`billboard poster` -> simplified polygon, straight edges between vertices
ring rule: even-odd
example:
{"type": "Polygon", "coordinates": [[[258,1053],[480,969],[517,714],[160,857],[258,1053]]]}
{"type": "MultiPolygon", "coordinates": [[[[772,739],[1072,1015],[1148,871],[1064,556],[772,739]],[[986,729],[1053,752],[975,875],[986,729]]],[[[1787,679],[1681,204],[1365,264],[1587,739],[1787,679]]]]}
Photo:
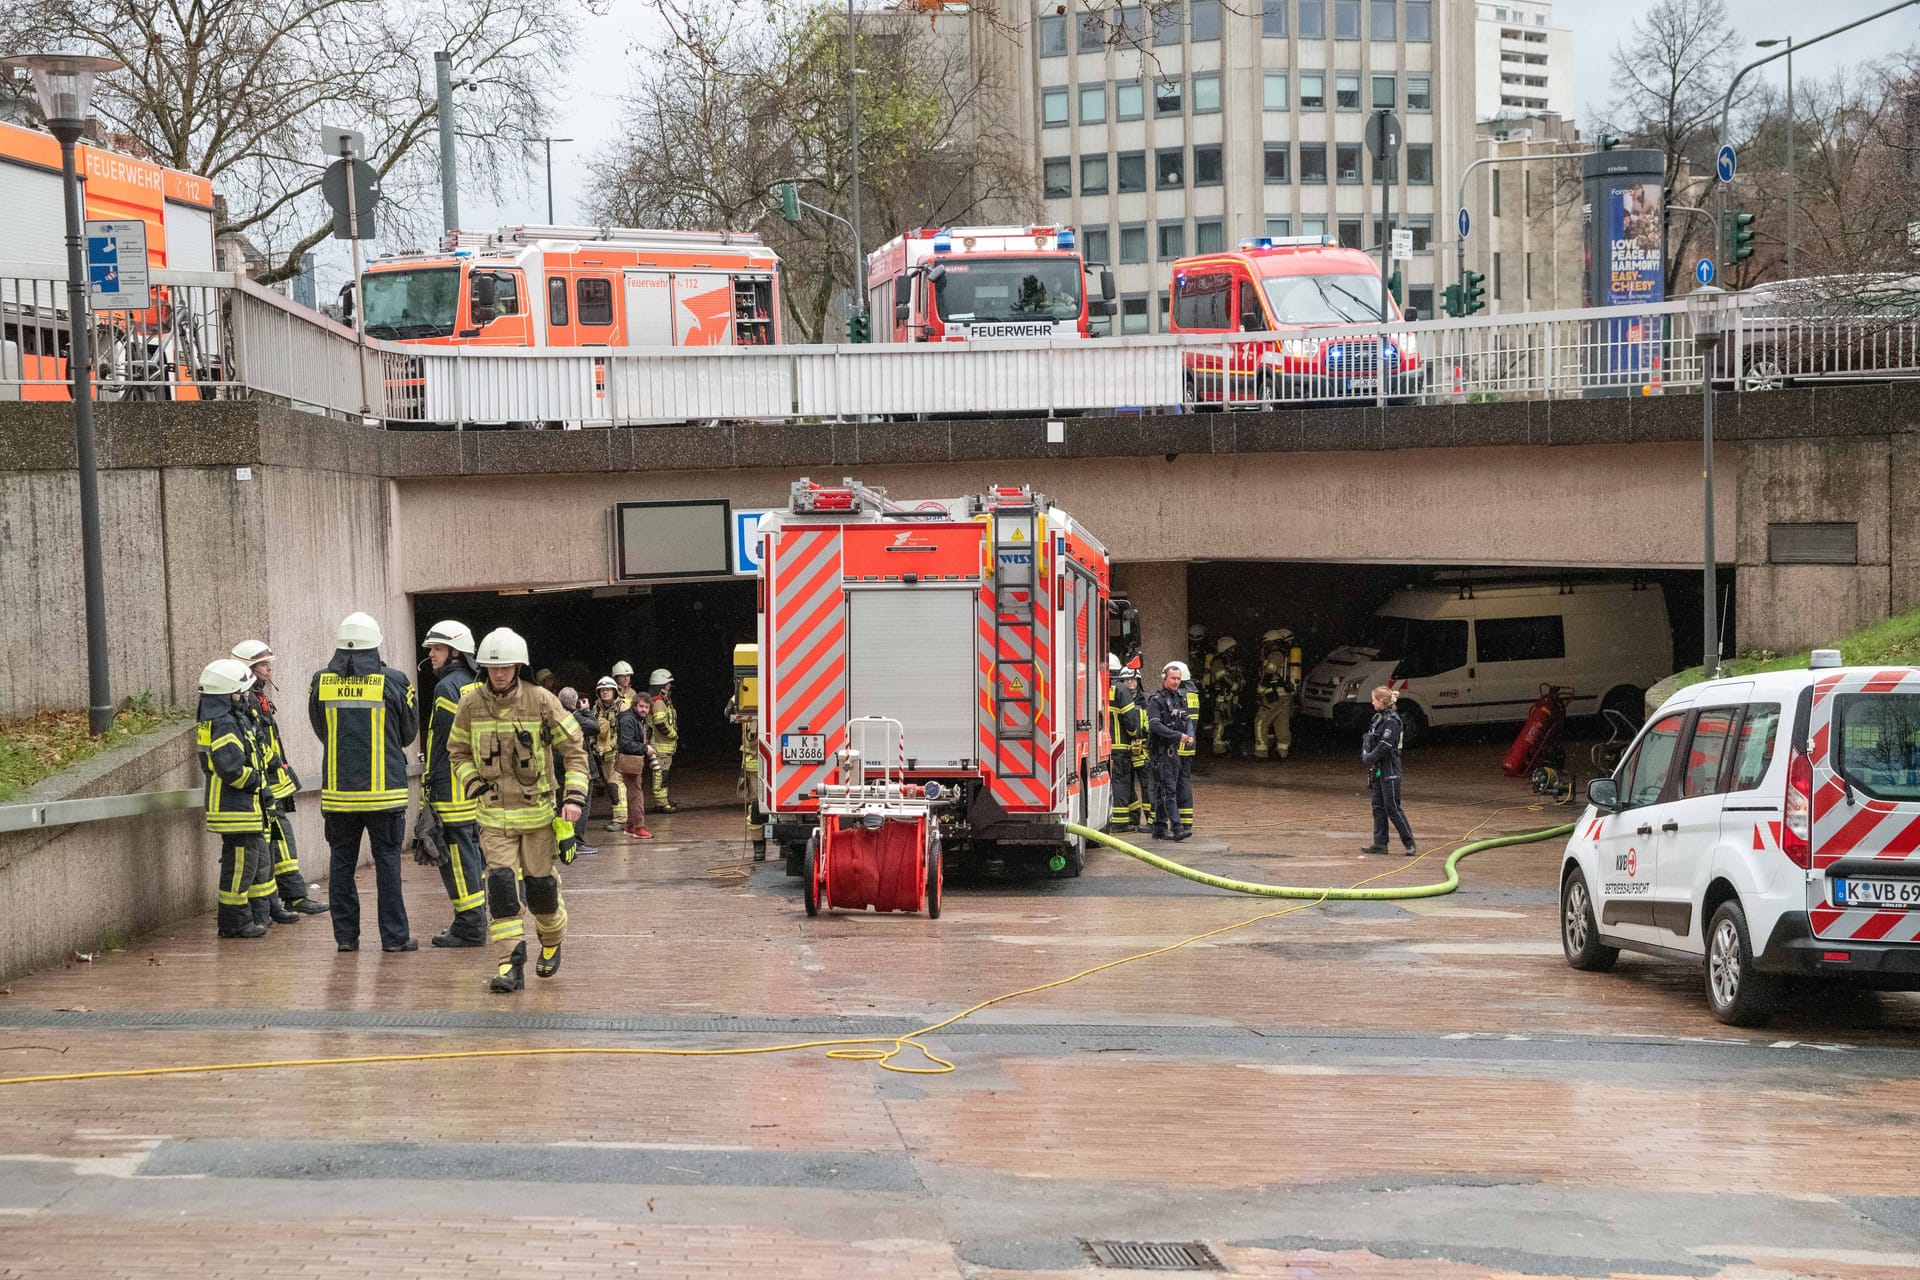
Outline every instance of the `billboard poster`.
{"type": "Polygon", "coordinates": [[[1610,183],[1605,206],[1605,259],[1606,281],[1603,306],[1642,305],[1664,301],[1664,286],[1662,186],[1657,182],[1610,183]]]}

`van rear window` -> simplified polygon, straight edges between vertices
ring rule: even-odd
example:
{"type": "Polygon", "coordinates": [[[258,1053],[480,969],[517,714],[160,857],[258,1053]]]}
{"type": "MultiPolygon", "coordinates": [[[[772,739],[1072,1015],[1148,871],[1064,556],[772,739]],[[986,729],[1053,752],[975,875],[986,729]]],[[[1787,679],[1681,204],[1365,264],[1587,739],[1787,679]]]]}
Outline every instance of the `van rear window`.
{"type": "Polygon", "coordinates": [[[1860,790],[1874,798],[1890,800],[1920,800],[1920,694],[1842,694],[1835,698],[1832,757],[1834,770],[1860,790]]]}

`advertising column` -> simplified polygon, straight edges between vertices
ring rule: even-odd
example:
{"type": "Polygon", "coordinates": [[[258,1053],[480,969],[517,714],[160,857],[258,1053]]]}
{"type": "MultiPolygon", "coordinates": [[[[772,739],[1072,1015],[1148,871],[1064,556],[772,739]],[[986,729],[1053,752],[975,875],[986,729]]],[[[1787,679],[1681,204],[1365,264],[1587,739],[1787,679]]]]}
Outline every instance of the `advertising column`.
{"type": "Polygon", "coordinates": [[[1620,316],[1596,322],[1588,336],[1588,396],[1613,396],[1650,393],[1658,381],[1663,317],[1635,311],[1665,300],[1664,255],[1663,154],[1655,150],[1596,151],[1583,158],[1586,306],[1620,308],[1620,316]]]}

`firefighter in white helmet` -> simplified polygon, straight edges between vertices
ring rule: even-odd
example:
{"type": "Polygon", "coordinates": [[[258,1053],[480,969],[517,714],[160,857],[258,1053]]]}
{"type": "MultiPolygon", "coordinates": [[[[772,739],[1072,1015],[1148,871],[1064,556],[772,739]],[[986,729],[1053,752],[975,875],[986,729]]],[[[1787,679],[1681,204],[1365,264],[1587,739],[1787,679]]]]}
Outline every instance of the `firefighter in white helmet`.
{"type": "Polygon", "coordinates": [[[435,947],[481,947],[486,941],[484,862],[480,848],[476,802],[455,785],[447,747],[461,700],[478,685],[479,675],[472,662],[476,644],[470,628],[457,620],[444,620],[430,628],[423,642],[433,674],[432,702],[424,718],[423,749],[425,765],[421,783],[423,801],[438,820],[444,840],[433,859],[455,913],[449,927],[430,939],[435,947]]]}
{"type": "Polygon", "coordinates": [[[650,705],[649,718],[656,761],[652,791],[657,811],[669,814],[676,812],[676,807],[671,801],[668,788],[673,759],[677,748],[677,711],[672,702],[673,677],[669,670],[661,668],[653,670],[649,677],[650,705]]]}
{"type": "Polygon", "coordinates": [[[517,879],[524,876],[525,903],[534,916],[540,951],[535,973],[550,978],[559,970],[566,917],[558,865],[577,842],[571,828],[585,813],[589,766],[578,723],[553,694],[522,678],[529,656],[524,639],[506,627],[490,632],[479,644],[475,659],[484,678],[461,702],[448,740],[448,754],[458,792],[477,799],[481,844],[487,868],[486,890],[498,965],[489,985],[494,992],[509,993],[522,989],[526,950],[517,879]],[[556,754],[562,776],[553,776],[556,754]]]}
{"type": "Polygon", "coordinates": [[[640,699],[640,694],[633,687],[634,668],[631,663],[623,660],[615,663],[611,669],[610,674],[618,689],[618,701],[622,710],[635,705],[640,699]]]}
{"type": "Polygon", "coordinates": [[[1180,841],[1192,833],[1182,825],[1182,816],[1191,814],[1191,794],[1183,775],[1181,752],[1193,746],[1197,722],[1189,704],[1190,671],[1185,662],[1171,661],[1162,668],[1162,687],[1149,697],[1147,707],[1150,759],[1155,779],[1154,837],[1180,841]]]}
{"type": "Polygon", "coordinates": [[[1212,754],[1226,755],[1230,748],[1230,738],[1237,725],[1245,690],[1246,678],[1241,668],[1236,640],[1230,636],[1221,636],[1217,642],[1205,678],[1212,714],[1212,754]]]}
{"type": "Polygon", "coordinates": [[[363,832],[371,845],[378,904],[378,925],[383,952],[412,952],[419,946],[411,936],[402,892],[401,861],[409,796],[407,749],[419,735],[415,692],[406,674],[385,665],[380,656],[381,629],[371,616],[357,612],[342,620],[336,632],[336,650],[327,667],[313,676],[309,699],[309,721],[324,747],[321,805],[330,854],[329,880],[333,929],[339,952],[358,951],[360,943],[360,904],[356,876],[363,832]]]}
{"type": "Polygon", "coordinates": [[[1135,768],[1135,749],[1147,736],[1146,712],[1128,671],[1116,654],[1108,653],[1109,776],[1112,807],[1109,829],[1117,833],[1131,832],[1137,829],[1148,788],[1144,772],[1135,768]]]}
{"type": "Polygon", "coordinates": [[[1280,760],[1286,759],[1290,751],[1292,709],[1300,678],[1302,656],[1291,631],[1285,628],[1275,628],[1263,633],[1260,650],[1261,664],[1255,682],[1254,754],[1256,759],[1269,759],[1270,752],[1280,760]]]}
{"type": "Polygon", "coordinates": [[[591,745],[594,756],[600,763],[603,778],[612,803],[612,811],[605,829],[611,831],[624,830],[628,821],[629,799],[618,765],[619,754],[617,724],[620,715],[632,699],[623,702],[623,693],[615,677],[609,676],[598,680],[592,711],[595,721],[595,739],[591,745]]]}
{"type": "Polygon", "coordinates": [[[243,701],[254,680],[243,661],[226,657],[206,665],[200,676],[196,742],[205,784],[204,819],[207,829],[221,838],[217,931],[221,938],[259,938],[268,932],[267,913],[255,907],[270,900],[274,885],[265,836],[271,802],[271,779],[243,701]]]}
{"type": "Polygon", "coordinates": [[[299,915],[327,914],[329,904],[313,896],[300,868],[296,842],[287,815],[294,811],[300,781],[288,761],[277,722],[277,712],[267,691],[273,687],[272,676],[275,654],[267,642],[246,639],[233,647],[230,657],[246,664],[255,682],[242,701],[249,711],[267,763],[271,799],[265,836],[281,910],[268,909],[274,923],[290,923],[299,915]]]}

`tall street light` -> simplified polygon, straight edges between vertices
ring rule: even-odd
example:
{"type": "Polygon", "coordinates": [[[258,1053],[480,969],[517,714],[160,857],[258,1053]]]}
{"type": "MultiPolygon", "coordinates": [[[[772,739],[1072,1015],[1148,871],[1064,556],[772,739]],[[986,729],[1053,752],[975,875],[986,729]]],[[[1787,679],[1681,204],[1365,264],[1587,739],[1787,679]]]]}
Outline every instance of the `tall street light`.
{"type": "Polygon", "coordinates": [[[1702,354],[1703,458],[1704,505],[1703,512],[1704,547],[1703,564],[1703,670],[1707,679],[1717,676],[1719,653],[1717,614],[1717,561],[1715,543],[1714,469],[1714,374],[1721,333],[1722,310],[1728,297],[1719,287],[1708,285],[1695,288],[1686,298],[1696,348],[1702,354]]]}
{"type": "Polygon", "coordinates": [[[76,145],[83,134],[95,76],[121,69],[124,64],[112,59],[75,54],[51,53],[6,57],[0,63],[10,70],[26,70],[32,78],[43,117],[61,146],[68,267],[69,368],[79,482],[85,616],[88,662],[89,732],[97,737],[109,730],[114,714],[110,692],[99,502],[93,422],[93,382],[86,272],[82,244],[83,211],[76,167],[76,145]]]}
{"type": "Polygon", "coordinates": [[[857,316],[865,314],[867,309],[866,286],[866,261],[861,230],[861,211],[859,137],[857,49],[854,0],[847,0],[850,153],[851,171],[850,197],[851,201],[850,220],[856,250],[855,297],[851,314],[857,316]]]}
{"type": "Polygon", "coordinates": [[[1785,49],[1787,98],[1786,175],[1788,191],[1787,198],[1785,239],[1786,249],[1786,275],[1789,280],[1795,278],[1794,208],[1796,195],[1794,168],[1794,152],[1797,121],[1795,114],[1792,63],[1793,38],[1789,36],[1782,39],[1764,39],[1756,42],[1756,47],[1768,49],[1784,43],[1785,49]]]}
{"type": "Polygon", "coordinates": [[[573,143],[575,139],[545,136],[541,138],[545,148],[546,199],[547,207],[547,223],[552,226],[554,219],[552,161],[552,146],[556,143],[573,143]]]}

